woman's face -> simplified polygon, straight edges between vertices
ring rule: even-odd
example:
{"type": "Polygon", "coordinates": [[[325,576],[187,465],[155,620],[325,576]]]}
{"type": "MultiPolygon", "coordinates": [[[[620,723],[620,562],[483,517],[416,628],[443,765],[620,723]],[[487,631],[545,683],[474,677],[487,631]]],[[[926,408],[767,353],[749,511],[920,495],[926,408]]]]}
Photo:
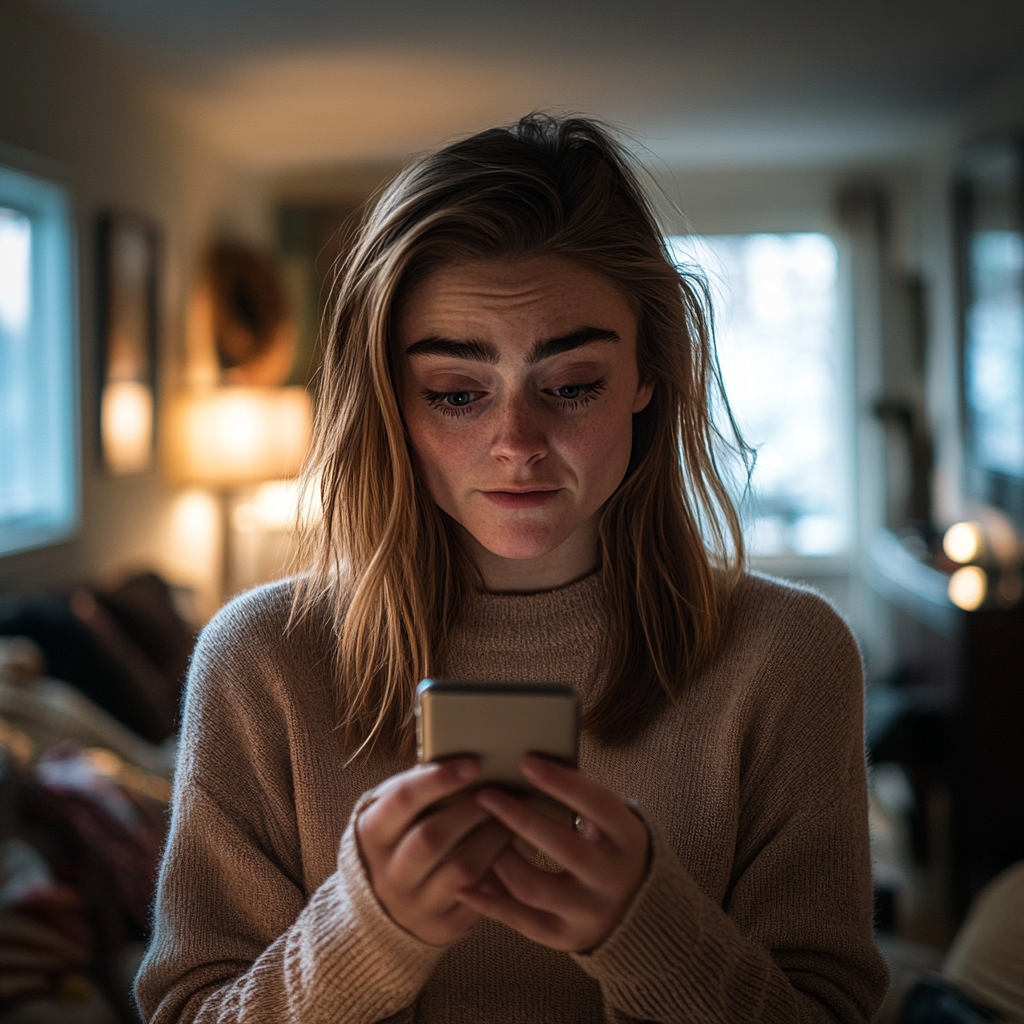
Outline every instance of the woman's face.
{"type": "Polygon", "coordinates": [[[649,403],[653,385],[639,380],[636,353],[636,317],[623,295],[606,277],[559,256],[545,256],[525,259],[484,261],[439,269],[410,290],[397,309],[396,333],[399,398],[411,443],[435,503],[466,530],[488,586],[500,589],[504,560],[525,561],[541,569],[553,561],[566,563],[567,581],[595,565],[598,512],[623,479],[630,457],[632,416],[649,403]]]}

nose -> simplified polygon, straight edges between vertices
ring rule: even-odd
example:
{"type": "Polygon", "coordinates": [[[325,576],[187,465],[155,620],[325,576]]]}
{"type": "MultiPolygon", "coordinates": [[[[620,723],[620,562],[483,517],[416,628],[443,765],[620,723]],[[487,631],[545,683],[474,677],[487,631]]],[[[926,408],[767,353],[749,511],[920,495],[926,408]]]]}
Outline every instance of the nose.
{"type": "Polygon", "coordinates": [[[541,413],[524,397],[526,396],[508,396],[495,411],[494,432],[491,440],[490,453],[493,458],[509,466],[528,466],[544,458],[548,451],[547,437],[541,421],[541,413]]]}

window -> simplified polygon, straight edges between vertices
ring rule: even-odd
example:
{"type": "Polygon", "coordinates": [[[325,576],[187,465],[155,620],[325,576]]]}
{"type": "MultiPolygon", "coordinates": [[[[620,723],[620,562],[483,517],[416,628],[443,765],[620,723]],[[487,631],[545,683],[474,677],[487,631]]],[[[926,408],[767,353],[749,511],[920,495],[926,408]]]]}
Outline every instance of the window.
{"type": "Polygon", "coordinates": [[[1024,524],[1024,150],[1016,134],[991,136],[958,154],[955,187],[958,274],[962,287],[961,319],[965,426],[964,481],[968,496],[1001,511],[1019,528],[1024,524]]]}
{"type": "Polygon", "coordinates": [[[971,239],[970,264],[972,303],[967,315],[966,367],[968,403],[972,413],[976,455],[982,468],[1018,478],[1024,477],[1024,395],[1021,390],[1024,377],[1024,290],[1020,287],[1024,267],[1024,234],[1015,231],[991,230],[976,232],[971,239]]]}
{"type": "Polygon", "coordinates": [[[708,277],[714,302],[718,353],[726,393],[745,440],[758,451],[749,491],[740,502],[751,556],[834,556],[848,551],[852,534],[851,493],[852,469],[845,352],[838,323],[837,250],[831,238],[819,232],[733,236],[677,236],[666,240],[678,263],[697,263],[708,277]]]}
{"type": "Polygon", "coordinates": [[[51,543],[70,534],[77,521],[76,391],[69,206],[66,192],[56,184],[0,166],[0,554],[51,543]]]}

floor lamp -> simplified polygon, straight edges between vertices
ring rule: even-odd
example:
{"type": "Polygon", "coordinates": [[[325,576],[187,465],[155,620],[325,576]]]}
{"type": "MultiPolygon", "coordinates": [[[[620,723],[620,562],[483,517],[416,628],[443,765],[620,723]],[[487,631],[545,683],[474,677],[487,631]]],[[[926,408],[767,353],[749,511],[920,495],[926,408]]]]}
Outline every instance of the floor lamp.
{"type": "Polygon", "coordinates": [[[181,393],[169,401],[165,430],[165,464],[168,476],[176,484],[206,487],[219,495],[222,520],[220,582],[221,600],[227,597],[232,578],[232,545],[231,495],[241,487],[297,475],[308,448],[312,423],[312,408],[309,394],[303,387],[268,387],[234,386],[181,393]]]}

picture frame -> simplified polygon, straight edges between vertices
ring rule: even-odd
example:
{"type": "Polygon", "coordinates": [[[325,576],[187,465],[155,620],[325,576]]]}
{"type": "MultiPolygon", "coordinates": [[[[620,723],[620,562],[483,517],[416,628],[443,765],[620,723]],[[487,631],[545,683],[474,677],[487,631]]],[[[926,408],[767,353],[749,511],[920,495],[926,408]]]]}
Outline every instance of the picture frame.
{"type": "Polygon", "coordinates": [[[159,277],[161,240],[159,227],[147,218],[132,213],[105,211],[96,218],[99,377],[99,429],[102,464],[110,476],[123,476],[148,471],[154,465],[159,327],[159,277]]]}

